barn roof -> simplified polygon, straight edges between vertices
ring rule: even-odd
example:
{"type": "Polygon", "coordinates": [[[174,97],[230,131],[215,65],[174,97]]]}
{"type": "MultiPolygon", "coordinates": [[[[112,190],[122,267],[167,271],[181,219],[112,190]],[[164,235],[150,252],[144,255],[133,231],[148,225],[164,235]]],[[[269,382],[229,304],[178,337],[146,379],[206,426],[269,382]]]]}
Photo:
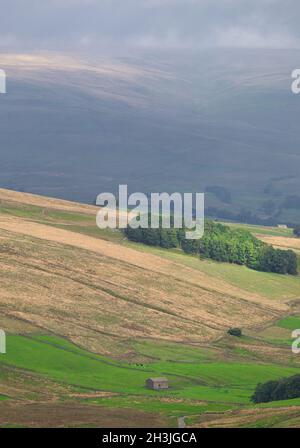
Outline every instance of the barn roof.
{"type": "Polygon", "coordinates": [[[148,379],[154,382],[157,382],[168,381],[168,379],[163,377],[156,377],[154,378],[150,378],[148,379]]]}

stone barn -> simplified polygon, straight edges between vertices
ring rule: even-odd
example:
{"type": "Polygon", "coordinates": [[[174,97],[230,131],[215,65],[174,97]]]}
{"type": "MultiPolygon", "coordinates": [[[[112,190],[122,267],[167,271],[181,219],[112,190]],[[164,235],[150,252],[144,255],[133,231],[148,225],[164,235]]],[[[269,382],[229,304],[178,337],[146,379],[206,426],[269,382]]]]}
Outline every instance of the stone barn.
{"type": "Polygon", "coordinates": [[[146,380],[146,387],[155,390],[169,389],[168,379],[164,378],[150,378],[146,380]]]}

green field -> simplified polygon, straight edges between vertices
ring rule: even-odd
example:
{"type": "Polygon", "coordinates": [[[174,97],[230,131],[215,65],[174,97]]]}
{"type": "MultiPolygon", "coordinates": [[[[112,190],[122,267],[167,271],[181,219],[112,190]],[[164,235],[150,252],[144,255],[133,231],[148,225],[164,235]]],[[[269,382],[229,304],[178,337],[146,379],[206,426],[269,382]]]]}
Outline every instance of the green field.
{"type": "Polygon", "coordinates": [[[210,411],[223,410],[250,405],[250,397],[257,383],[298,373],[299,369],[272,364],[264,364],[255,362],[219,361],[213,360],[210,351],[190,347],[184,354],[182,346],[175,344],[168,344],[169,350],[157,349],[156,344],[152,343],[152,351],[150,341],[137,343],[142,351],[151,352],[157,359],[142,365],[118,362],[86,351],[61,338],[41,335],[29,337],[9,335],[7,342],[7,354],[1,359],[3,364],[34,372],[57,382],[82,388],[87,390],[110,391],[118,394],[114,397],[88,400],[102,406],[113,407],[132,407],[145,410],[155,410],[171,416],[185,414],[185,415],[210,411]],[[167,376],[170,382],[170,390],[157,392],[145,388],[145,380],[152,376],[167,376]]]}
{"type": "Polygon", "coordinates": [[[280,327],[291,330],[292,331],[296,329],[300,329],[300,317],[298,316],[289,316],[287,317],[282,319],[276,324],[280,327]]]}

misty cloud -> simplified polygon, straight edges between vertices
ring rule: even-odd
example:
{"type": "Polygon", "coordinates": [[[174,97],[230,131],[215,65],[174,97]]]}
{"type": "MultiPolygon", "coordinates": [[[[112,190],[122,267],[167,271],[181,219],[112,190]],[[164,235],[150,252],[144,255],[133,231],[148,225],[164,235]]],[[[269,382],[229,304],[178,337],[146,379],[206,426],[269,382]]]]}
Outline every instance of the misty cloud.
{"type": "Polygon", "coordinates": [[[189,48],[224,47],[259,48],[300,48],[300,29],[297,22],[300,11],[300,3],[296,0],[204,0],[42,0],[12,0],[8,2],[0,0],[1,11],[0,24],[0,51],[43,51],[48,50],[61,51],[112,50],[117,52],[127,48],[189,48]]]}

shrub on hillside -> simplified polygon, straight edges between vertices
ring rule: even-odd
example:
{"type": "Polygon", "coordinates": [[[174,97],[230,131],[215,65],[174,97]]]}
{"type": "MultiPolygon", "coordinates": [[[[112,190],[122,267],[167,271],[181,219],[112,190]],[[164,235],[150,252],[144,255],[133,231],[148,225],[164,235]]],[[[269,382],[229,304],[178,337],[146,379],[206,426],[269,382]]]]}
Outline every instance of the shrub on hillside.
{"type": "Polygon", "coordinates": [[[269,381],[265,383],[261,383],[257,385],[254,393],[250,399],[255,403],[260,403],[274,401],[292,399],[300,397],[300,375],[293,375],[295,376],[285,378],[275,381],[269,381]]]}
{"type": "Polygon", "coordinates": [[[232,336],[239,337],[243,336],[242,335],[242,330],[240,328],[234,327],[236,328],[230,328],[227,333],[232,336]]]}
{"type": "Polygon", "coordinates": [[[290,250],[286,250],[276,249],[271,246],[266,246],[262,252],[257,267],[258,270],[269,272],[273,272],[281,274],[286,274],[297,275],[297,257],[295,253],[290,250]]]}

